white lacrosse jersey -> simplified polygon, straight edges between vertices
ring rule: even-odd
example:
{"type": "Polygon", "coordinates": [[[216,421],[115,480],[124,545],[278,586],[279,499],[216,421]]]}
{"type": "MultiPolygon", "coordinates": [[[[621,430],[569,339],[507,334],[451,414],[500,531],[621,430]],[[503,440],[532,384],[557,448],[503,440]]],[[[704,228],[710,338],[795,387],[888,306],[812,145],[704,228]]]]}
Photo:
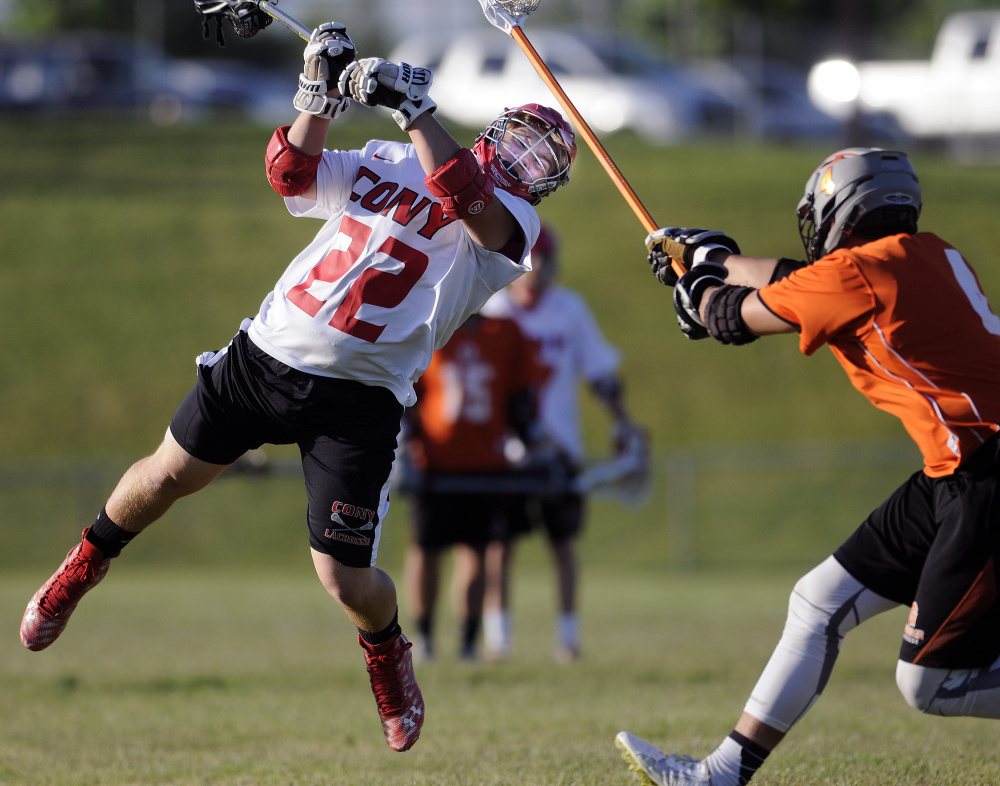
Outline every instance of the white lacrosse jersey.
{"type": "Polygon", "coordinates": [[[532,309],[521,308],[505,289],[492,297],[481,311],[484,315],[508,317],[516,321],[524,333],[538,343],[542,364],[551,371],[541,392],[539,406],[539,421],[543,432],[573,459],[579,461],[584,451],[580,417],[579,387],[581,379],[589,383],[617,372],[621,358],[620,352],[607,341],[585,300],[577,293],[561,286],[549,286],[532,309]]]}
{"type": "Polygon", "coordinates": [[[317,174],[317,200],[294,197],[284,199],[291,215],[326,220],[313,241],[293,260],[264,301],[248,332],[255,345],[282,362],[309,374],[347,379],[390,389],[405,407],[416,403],[413,385],[429,364],[433,351],[445,344],[454,331],[494,293],[531,268],[529,252],[539,234],[539,220],[532,205],[497,188],[495,195],[519,222],[527,242],[521,259],[517,262],[475,244],[459,220],[445,216],[441,205],[424,187],[425,174],[412,144],[371,140],[362,150],[325,151],[317,174]]]}

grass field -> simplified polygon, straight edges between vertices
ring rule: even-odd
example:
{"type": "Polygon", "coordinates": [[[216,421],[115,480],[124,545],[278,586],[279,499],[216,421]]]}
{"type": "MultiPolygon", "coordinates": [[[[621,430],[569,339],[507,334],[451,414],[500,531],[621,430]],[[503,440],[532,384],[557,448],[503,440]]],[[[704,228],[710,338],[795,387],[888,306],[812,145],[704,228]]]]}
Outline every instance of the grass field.
{"type": "MultiPolygon", "coordinates": [[[[588,566],[583,596],[585,658],[571,666],[557,666],[550,657],[547,575],[533,572],[518,577],[516,657],[503,665],[471,665],[452,661],[450,642],[442,636],[442,658],[417,670],[428,708],[422,737],[412,751],[399,755],[385,747],[353,632],[303,568],[302,572],[143,570],[120,565],[82,605],[63,637],[43,654],[21,650],[10,624],[0,642],[0,707],[0,782],[12,786],[158,784],[463,784],[628,784],[632,780],[611,742],[622,727],[668,747],[699,755],[709,752],[729,730],[780,629],[791,576],[677,576],[588,566]]],[[[825,696],[761,772],[758,784],[994,784],[1000,781],[995,726],[982,721],[931,719],[912,712],[895,692],[891,670],[903,612],[887,615],[852,634],[825,696]]],[[[0,580],[0,615],[16,620],[38,576],[18,574],[0,580]]]]}
{"type": "MultiPolygon", "coordinates": [[[[516,654],[508,664],[471,666],[452,661],[447,613],[439,623],[441,659],[418,670],[429,708],[424,734],[413,751],[396,755],[384,745],[354,632],[314,579],[305,544],[301,482],[293,478],[227,479],[181,504],[134,543],[103,585],[84,601],[63,638],[43,654],[24,651],[15,634],[25,603],[95,514],[121,469],[154,447],[193,376],[193,356],[224,344],[319,225],[290,218],[264,181],[262,155],[271,130],[230,124],[168,129],[53,121],[0,123],[0,141],[8,152],[0,166],[0,423],[0,785],[253,784],[629,784],[611,740],[622,727],[681,753],[706,754],[728,732],[781,630],[787,595],[797,575],[825,556],[917,463],[873,465],[812,463],[829,446],[900,439],[900,427],[853,392],[827,352],[804,361],[790,336],[736,350],[680,338],[666,291],[651,279],[642,250],[643,230],[585,148],[570,183],[540,210],[563,237],[564,281],[585,294],[612,342],[622,347],[631,408],[650,429],[660,462],[712,454],[729,460],[705,464],[687,492],[696,518],[694,572],[677,566],[676,491],[663,482],[640,511],[596,501],[582,542],[584,659],[562,668],[551,660],[551,576],[541,543],[525,543],[515,573],[516,654]],[[811,460],[772,461],[791,442],[811,460]]],[[[927,719],[907,708],[893,686],[893,668],[904,615],[900,610],[851,633],[826,695],[777,752],[754,784],[997,784],[1000,778],[995,726],[985,721],[927,719]]],[[[718,145],[655,149],[615,136],[607,148],[659,222],[726,229],[752,254],[799,255],[792,212],[806,176],[828,150],[718,145]]],[[[922,225],[956,242],[978,269],[988,295],[1000,296],[992,223],[1000,195],[1000,168],[962,168],[928,152],[914,153],[927,201],[922,225]]],[[[384,565],[398,579],[407,536],[405,499],[394,505],[382,550],[384,565]]],[[[384,119],[343,124],[342,146],[399,131],[384,119]]],[[[596,452],[606,447],[606,422],[588,406],[586,438],[596,452]]]]}

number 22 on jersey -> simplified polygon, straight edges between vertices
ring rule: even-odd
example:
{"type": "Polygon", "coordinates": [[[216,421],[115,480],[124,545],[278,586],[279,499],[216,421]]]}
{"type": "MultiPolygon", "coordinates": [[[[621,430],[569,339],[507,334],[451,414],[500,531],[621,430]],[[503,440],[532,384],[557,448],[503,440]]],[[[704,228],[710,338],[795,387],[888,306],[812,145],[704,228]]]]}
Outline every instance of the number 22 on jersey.
{"type": "MultiPolygon", "coordinates": [[[[395,238],[391,237],[384,241],[377,251],[402,264],[402,270],[396,274],[369,268],[365,269],[350,286],[329,322],[330,327],[371,343],[378,339],[385,327],[358,319],[357,314],[363,303],[384,308],[394,308],[400,304],[426,270],[429,260],[425,254],[395,238]]],[[[314,282],[334,283],[347,274],[360,258],[372,233],[373,228],[345,214],[340,227],[340,233],[347,236],[349,243],[347,250],[334,249],[310,271],[305,281],[289,290],[286,299],[314,318],[326,302],[307,292],[314,282]]]]}

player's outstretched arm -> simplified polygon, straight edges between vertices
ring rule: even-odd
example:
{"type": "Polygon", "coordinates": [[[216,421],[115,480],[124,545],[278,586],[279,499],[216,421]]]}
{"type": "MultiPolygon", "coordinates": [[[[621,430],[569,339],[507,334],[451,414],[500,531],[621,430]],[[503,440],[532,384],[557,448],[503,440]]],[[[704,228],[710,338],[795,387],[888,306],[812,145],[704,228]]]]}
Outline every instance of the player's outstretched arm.
{"type": "Polygon", "coordinates": [[[343,23],[329,22],[321,25],[313,31],[303,53],[304,67],[298,81],[298,89],[293,100],[293,106],[301,112],[291,126],[277,130],[268,147],[266,161],[268,178],[275,190],[284,196],[302,196],[313,200],[316,196],[315,177],[320,158],[325,147],[331,121],[348,109],[350,101],[340,93],[338,84],[339,74],[354,60],[356,51],[343,23]]]}
{"type": "Polygon", "coordinates": [[[654,274],[661,283],[672,287],[676,284],[678,277],[671,264],[671,259],[680,262],[687,269],[706,264],[722,265],[726,268],[725,283],[761,288],[771,281],[778,260],[743,256],[736,241],[723,232],[698,228],[665,227],[647,235],[645,241],[648,261],[654,274]]]}
{"type": "Polygon", "coordinates": [[[733,239],[719,231],[667,227],[649,234],[646,239],[648,259],[654,274],[663,283],[674,287],[673,299],[679,325],[687,338],[702,339],[711,336],[724,343],[746,344],[763,335],[792,332],[797,328],[779,318],[766,308],[757,291],[802,265],[793,261],[744,256],[733,239]],[[678,279],[671,269],[670,260],[677,260],[689,269],[678,279]]]}
{"type": "Polygon", "coordinates": [[[499,200],[493,199],[492,181],[483,174],[471,151],[462,147],[432,115],[437,106],[428,94],[434,77],[429,70],[404,63],[394,63],[378,58],[367,58],[350,63],[339,78],[340,91],[364,106],[383,106],[393,109],[392,117],[409,136],[428,179],[428,185],[449,211],[458,215],[477,244],[491,250],[499,250],[520,239],[520,228],[513,216],[499,200]]]}
{"type": "Polygon", "coordinates": [[[450,210],[457,213],[474,241],[483,248],[496,251],[522,239],[520,226],[507,208],[500,200],[493,198],[493,182],[483,171],[473,152],[461,146],[440,123],[430,115],[424,115],[412,124],[408,131],[427,177],[428,185],[450,210]]]}

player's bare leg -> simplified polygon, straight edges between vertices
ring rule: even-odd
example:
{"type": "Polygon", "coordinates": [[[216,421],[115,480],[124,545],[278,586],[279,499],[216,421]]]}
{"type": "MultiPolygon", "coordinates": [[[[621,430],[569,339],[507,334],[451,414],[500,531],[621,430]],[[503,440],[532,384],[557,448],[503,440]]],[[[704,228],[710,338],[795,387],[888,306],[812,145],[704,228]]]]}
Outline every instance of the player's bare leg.
{"type": "Polygon", "coordinates": [[[482,617],[485,587],[484,548],[463,544],[457,544],[454,549],[453,601],[456,617],[461,623],[461,642],[459,655],[462,660],[474,660],[476,656],[476,642],[482,617]]]}
{"type": "Polygon", "coordinates": [[[511,630],[509,608],[509,572],[513,551],[513,542],[494,541],[488,544],[485,555],[485,578],[483,619],[486,656],[486,660],[502,660],[508,658],[511,648],[511,630]]]}
{"type": "Polygon", "coordinates": [[[569,662],[579,657],[579,644],[578,623],[576,611],[576,601],[578,577],[578,561],[574,542],[571,537],[551,544],[552,553],[556,568],[558,600],[557,636],[556,657],[560,662],[569,662]]]}
{"type": "Polygon", "coordinates": [[[367,668],[386,740],[390,747],[399,751],[408,750],[418,739],[424,718],[424,702],[414,674],[410,643],[402,633],[397,620],[397,599],[395,587],[389,575],[375,567],[357,568],[344,565],[328,555],[312,549],[313,562],[319,577],[328,592],[342,607],[350,620],[359,629],[359,642],[365,654],[367,668]]]}
{"type": "Polygon", "coordinates": [[[107,515],[121,528],[138,534],[162,516],[176,501],[205,487],[226,469],[227,465],[213,464],[196,459],[180,447],[168,430],[163,441],[155,453],[135,463],[123,476],[106,504],[107,515]]]}
{"type": "Polygon", "coordinates": [[[734,729],[750,740],[768,751],[772,751],[785,737],[787,734],[764,723],[746,712],[743,711],[734,729]]]}
{"type": "Polygon", "coordinates": [[[133,465],[121,479],[94,526],[116,532],[119,537],[108,540],[88,535],[91,528],[84,529],[82,540],[69,553],[59,568],[31,599],[23,616],[20,633],[23,645],[34,651],[45,649],[61,634],[82,597],[102,580],[110,567],[110,561],[120,553],[121,547],[165,513],[176,500],[203,488],[225,469],[225,465],[210,464],[194,458],[179,446],[168,431],[157,452],[133,465]]]}
{"type": "Polygon", "coordinates": [[[414,641],[413,655],[415,662],[425,662],[434,659],[433,625],[440,583],[440,549],[427,549],[412,543],[407,552],[404,574],[411,614],[417,625],[417,635],[414,641]]]}

